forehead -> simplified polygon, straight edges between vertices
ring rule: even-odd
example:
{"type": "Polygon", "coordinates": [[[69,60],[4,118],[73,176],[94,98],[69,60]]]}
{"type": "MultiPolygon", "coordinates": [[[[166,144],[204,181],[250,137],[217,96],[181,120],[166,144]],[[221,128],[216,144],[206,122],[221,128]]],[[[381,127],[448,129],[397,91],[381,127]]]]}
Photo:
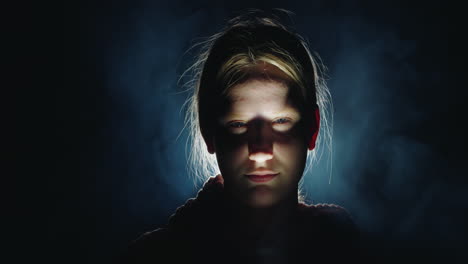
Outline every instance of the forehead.
{"type": "Polygon", "coordinates": [[[250,79],[240,84],[231,87],[227,95],[228,103],[229,101],[228,113],[247,114],[267,115],[275,114],[286,111],[297,111],[292,100],[290,87],[284,82],[259,78],[253,78],[255,79],[250,79]]]}

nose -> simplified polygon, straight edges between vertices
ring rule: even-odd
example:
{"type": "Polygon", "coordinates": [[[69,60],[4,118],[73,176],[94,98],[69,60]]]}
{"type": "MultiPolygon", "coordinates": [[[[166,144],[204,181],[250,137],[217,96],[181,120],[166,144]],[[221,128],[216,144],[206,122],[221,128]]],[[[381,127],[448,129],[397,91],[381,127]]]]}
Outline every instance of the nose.
{"type": "Polygon", "coordinates": [[[270,153],[266,153],[258,152],[256,153],[251,153],[249,156],[249,160],[250,160],[258,162],[263,162],[269,160],[271,160],[273,157],[274,156],[270,153]]]}
{"type": "Polygon", "coordinates": [[[257,122],[251,130],[250,129],[251,134],[249,140],[249,160],[258,162],[262,162],[273,159],[273,147],[272,132],[270,127],[264,122],[257,122]]]}

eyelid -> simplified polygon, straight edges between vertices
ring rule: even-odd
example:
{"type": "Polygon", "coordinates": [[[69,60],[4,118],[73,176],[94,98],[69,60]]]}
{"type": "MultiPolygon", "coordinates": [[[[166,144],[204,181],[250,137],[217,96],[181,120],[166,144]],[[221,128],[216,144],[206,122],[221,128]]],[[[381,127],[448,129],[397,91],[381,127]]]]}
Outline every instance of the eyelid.
{"type": "MultiPolygon", "coordinates": [[[[288,122],[292,122],[293,120],[292,118],[285,116],[283,117],[279,117],[273,120],[272,123],[275,123],[279,120],[285,120],[284,124],[285,123],[288,122]]],[[[240,120],[234,120],[227,122],[226,126],[231,126],[232,124],[241,123],[242,123],[243,126],[247,125],[248,122],[247,122],[240,120]]]]}
{"type": "Polygon", "coordinates": [[[231,127],[232,124],[241,123],[242,123],[244,127],[246,124],[247,123],[239,120],[232,120],[234,121],[229,121],[226,125],[229,127],[231,127]]]}
{"type": "Polygon", "coordinates": [[[294,121],[293,120],[293,119],[288,117],[281,117],[277,118],[272,122],[275,123],[279,120],[282,120],[283,119],[287,121],[288,122],[294,121]]]}

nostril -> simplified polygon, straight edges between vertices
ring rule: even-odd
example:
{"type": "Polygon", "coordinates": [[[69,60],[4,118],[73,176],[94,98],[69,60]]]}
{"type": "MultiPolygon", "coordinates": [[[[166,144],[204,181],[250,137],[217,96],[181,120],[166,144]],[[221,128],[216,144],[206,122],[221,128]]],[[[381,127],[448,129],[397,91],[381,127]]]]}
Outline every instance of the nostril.
{"type": "Polygon", "coordinates": [[[261,162],[272,159],[273,155],[269,153],[259,152],[255,153],[253,153],[249,155],[249,159],[253,161],[261,162]]]}

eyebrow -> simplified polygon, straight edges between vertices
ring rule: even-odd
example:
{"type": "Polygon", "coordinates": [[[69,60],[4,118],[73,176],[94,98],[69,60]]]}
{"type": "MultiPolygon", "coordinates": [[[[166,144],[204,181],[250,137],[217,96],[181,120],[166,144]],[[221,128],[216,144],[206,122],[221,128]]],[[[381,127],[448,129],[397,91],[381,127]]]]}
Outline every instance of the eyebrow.
{"type": "MultiPolygon", "coordinates": [[[[293,107],[289,106],[288,106],[283,109],[283,110],[273,114],[273,116],[278,116],[280,117],[285,116],[298,120],[301,118],[301,114],[298,110],[293,107]]],[[[221,116],[219,120],[220,120],[224,123],[225,122],[229,120],[227,119],[235,119],[238,117],[240,118],[238,119],[243,119],[242,116],[242,114],[236,113],[227,112],[221,116]]]]}

